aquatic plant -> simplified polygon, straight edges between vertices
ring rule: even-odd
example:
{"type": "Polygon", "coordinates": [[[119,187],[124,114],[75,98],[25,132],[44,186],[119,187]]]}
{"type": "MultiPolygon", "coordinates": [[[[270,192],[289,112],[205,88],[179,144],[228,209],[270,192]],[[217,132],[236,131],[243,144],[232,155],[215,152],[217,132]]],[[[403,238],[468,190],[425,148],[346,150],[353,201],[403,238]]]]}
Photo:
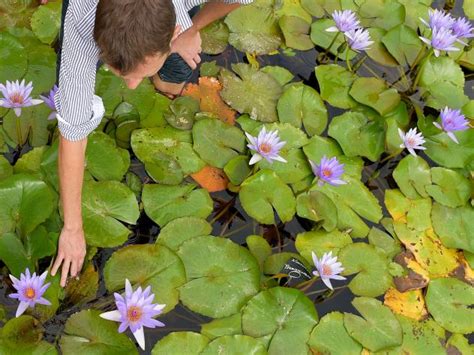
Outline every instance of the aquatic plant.
{"type": "Polygon", "coordinates": [[[316,270],[312,271],[313,275],[320,277],[326,286],[332,290],[334,289],[331,283],[331,279],[336,280],[345,280],[347,279],[339,274],[344,271],[341,262],[337,262],[337,256],[333,256],[331,250],[330,252],[324,253],[321,259],[318,259],[317,255],[312,251],[312,259],[316,270]]]}
{"type": "Polygon", "coordinates": [[[417,128],[412,128],[405,133],[399,127],[398,131],[399,135],[403,142],[400,146],[400,148],[406,148],[412,155],[416,156],[415,150],[424,150],[427,148],[422,145],[426,142],[421,132],[417,132],[417,128]]]}
{"type": "Polygon", "coordinates": [[[0,99],[0,107],[3,107],[13,109],[17,117],[20,117],[22,108],[37,105],[43,103],[43,100],[37,99],[32,99],[30,96],[33,89],[33,85],[31,81],[26,85],[24,78],[20,83],[19,80],[11,82],[7,80],[5,85],[0,83],[0,90],[3,96],[3,99],[0,99]]]}
{"type": "Polygon", "coordinates": [[[323,185],[324,183],[328,183],[332,185],[342,185],[348,183],[340,179],[340,178],[344,172],[344,164],[340,164],[337,158],[333,157],[329,159],[325,156],[323,156],[319,164],[316,164],[310,160],[310,162],[313,172],[319,179],[318,184],[323,185]]]}
{"type": "Polygon", "coordinates": [[[458,110],[452,109],[446,106],[445,108],[440,111],[441,125],[437,121],[432,123],[438,128],[445,131],[450,138],[456,143],[459,144],[459,142],[454,133],[454,131],[463,131],[469,129],[469,123],[459,109],[458,110]]]}
{"type": "Polygon", "coordinates": [[[277,130],[267,132],[264,125],[256,137],[252,136],[246,132],[245,133],[250,143],[246,146],[254,152],[254,154],[248,164],[252,165],[263,159],[267,160],[270,164],[274,161],[287,162],[284,158],[279,155],[280,149],[287,143],[284,141],[280,141],[277,130]]]}
{"type": "Polygon", "coordinates": [[[52,111],[48,117],[48,120],[53,120],[56,116],[56,111],[57,111],[55,103],[54,98],[58,90],[58,86],[55,84],[51,90],[49,92],[47,96],[40,95],[40,97],[44,102],[51,110],[52,111]]]}
{"type": "Polygon", "coordinates": [[[333,12],[332,17],[334,20],[336,25],[330,27],[325,30],[328,32],[346,32],[360,28],[360,22],[357,16],[354,12],[350,10],[346,10],[340,11],[337,10],[333,12]]]}

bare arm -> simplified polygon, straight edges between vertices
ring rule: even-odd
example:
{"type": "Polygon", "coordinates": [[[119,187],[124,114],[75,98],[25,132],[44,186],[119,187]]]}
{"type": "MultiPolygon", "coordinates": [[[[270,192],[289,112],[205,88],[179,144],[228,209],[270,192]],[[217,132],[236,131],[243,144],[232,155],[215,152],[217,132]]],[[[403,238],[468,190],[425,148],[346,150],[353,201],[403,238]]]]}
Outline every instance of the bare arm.
{"type": "Polygon", "coordinates": [[[58,169],[60,190],[60,195],[63,212],[64,225],[59,239],[58,254],[52,269],[52,274],[55,275],[61,263],[63,264],[61,275],[61,286],[64,287],[67,280],[68,272],[70,272],[71,276],[75,276],[80,272],[86,251],[86,247],[82,222],[81,203],[81,196],[84,172],[85,152],[87,144],[87,138],[77,141],[70,141],[59,135],[58,169]]]}

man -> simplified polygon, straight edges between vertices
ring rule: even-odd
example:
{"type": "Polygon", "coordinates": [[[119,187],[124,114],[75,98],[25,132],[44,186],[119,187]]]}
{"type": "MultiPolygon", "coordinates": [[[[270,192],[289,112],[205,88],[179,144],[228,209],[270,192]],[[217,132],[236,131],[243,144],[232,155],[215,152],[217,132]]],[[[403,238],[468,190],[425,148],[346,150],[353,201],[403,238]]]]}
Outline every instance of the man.
{"type": "Polygon", "coordinates": [[[199,30],[215,20],[223,17],[242,3],[249,3],[253,0],[228,0],[207,2],[200,0],[63,0],[63,9],[61,45],[58,73],[59,79],[58,83],[59,89],[55,97],[59,133],[58,169],[64,224],[59,240],[57,256],[51,271],[53,277],[62,265],[60,285],[64,288],[69,274],[74,277],[80,273],[86,251],[81,211],[81,197],[84,169],[84,158],[88,135],[99,125],[104,113],[103,101],[94,94],[96,68],[99,59],[115,74],[123,78],[130,90],[136,88],[144,78],[151,77],[158,90],[168,94],[178,94],[192,71],[200,63],[201,42],[199,30]],[[188,10],[202,3],[206,3],[191,20],[188,10]]]}

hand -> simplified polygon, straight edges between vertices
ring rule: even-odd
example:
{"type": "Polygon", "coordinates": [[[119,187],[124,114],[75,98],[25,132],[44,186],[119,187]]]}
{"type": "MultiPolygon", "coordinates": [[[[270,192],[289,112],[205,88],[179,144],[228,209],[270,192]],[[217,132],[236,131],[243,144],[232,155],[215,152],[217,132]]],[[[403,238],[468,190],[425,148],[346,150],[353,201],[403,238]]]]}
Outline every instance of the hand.
{"type": "Polygon", "coordinates": [[[40,0],[40,4],[43,5],[47,4],[48,2],[48,0],[40,0]]]}
{"type": "Polygon", "coordinates": [[[83,228],[71,229],[63,227],[59,240],[57,256],[51,271],[51,275],[54,276],[62,263],[61,279],[60,283],[61,287],[65,287],[69,272],[71,277],[75,277],[80,273],[86,253],[86,246],[83,228]]]}
{"type": "Polygon", "coordinates": [[[201,53],[201,39],[199,31],[196,28],[192,27],[182,33],[172,42],[171,47],[171,52],[175,52],[179,54],[186,62],[192,69],[196,69],[197,65],[201,62],[201,59],[199,53],[201,53]]]}

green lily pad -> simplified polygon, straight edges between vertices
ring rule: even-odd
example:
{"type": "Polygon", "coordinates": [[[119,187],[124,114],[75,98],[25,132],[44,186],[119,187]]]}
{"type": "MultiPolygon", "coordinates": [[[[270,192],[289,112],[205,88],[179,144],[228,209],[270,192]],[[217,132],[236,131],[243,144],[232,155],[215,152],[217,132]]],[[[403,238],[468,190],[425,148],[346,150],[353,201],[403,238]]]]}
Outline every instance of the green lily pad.
{"type": "Polygon", "coordinates": [[[465,337],[461,334],[453,334],[449,339],[447,345],[448,351],[452,350],[453,348],[459,351],[461,354],[468,353],[472,352],[474,349],[474,345],[470,344],[467,338],[465,337]]]}
{"type": "Polygon", "coordinates": [[[0,330],[0,352],[3,354],[34,355],[54,355],[58,353],[54,345],[43,340],[42,341],[44,330],[40,322],[31,316],[23,315],[19,317],[9,320],[0,330]]]}
{"type": "Polygon", "coordinates": [[[8,268],[11,274],[12,274],[18,278],[20,274],[24,272],[26,268],[33,270],[34,268],[33,262],[30,259],[23,245],[21,240],[13,233],[5,233],[2,235],[0,235],[0,258],[3,262],[8,268]]]}
{"type": "Polygon", "coordinates": [[[473,128],[468,130],[455,133],[459,141],[458,145],[450,139],[446,134],[442,133],[431,137],[427,137],[424,145],[427,149],[425,151],[428,156],[436,163],[447,168],[467,168],[473,171],[474,167],[474,132],[473,128]]]}
{"type": "Polygon", "coordinates": [[[226,175],[229,179],[232,184],[237,186],[241,184],[247,177],[250,174],[251,170],[249,166],[249,160],[248,156],[238,155],[230,160],[224,167],[224,171],[226,175]]]}
{"type": "Polygon", "coordinates": [[[23,45],[13,36],[7,33],[3,32],[0,35],[0,82],[4,84],[6,80],[18,80],[23,77],[26,72],[28,64],[27,61],[27,54],[23,45]]]}
{"type": "Polygon", "coordinates": [[[300,233],[296,236],[295,246],[298,251],[306,260],[311,265],[313,264],[312,253],[313,251],[320,259],[326,252],[332,252],[332,256],[337,256],[344,247],[352,243],[351,237],[346,233],[341,232],[336,229],[334,231],[328,232],[321,230],[311,231],[300,233]]]}
{"type": "MultiPolygon", "coordinates": [[[[56,54],[53,49],[47,45],[39,44],[37,45],[31,45],[26,48],[28,55],[28,66],[27,71],[24,77],[25,82],[33,81],[33,88],[32,95],[38,95],[42,93],[49,92],[55,83],[56,73],[56,54]]],[[[49,111],[46,116],[46,118],[49,114],[49,111]]],[[[46,107],[47,110],[50,110],[46,107]]]]}
{"type": "Polygon", "coordinates": [[[279,274],[287,262],[292,258],[299,260],[299,261],[309,269],[311,266],[301,255],[293,252],[283,252],[276,253],[268,256],[265,260],[263,266],[263,273],[267,275],[274,275],[279,274]]]}
{"type": "Polygon", "coordinates": [[[7,232],[16,232],[19,237],[23,238],[34,230],[37,226],[45,221],[53,213],[53,195],[51,190],[47,184],[37,178],[27,174],[17,174],[11,176],[0,182],[0,235],[7,232]],[[37,203],[41,200],[41,204],[37,203]]]}
{"type": "Polygon", "coordinates": [[[312,16],[306,11],[302,5],[300,0],[288,0],[286,1],[275,1],[275,7],[277,16],[280,18],[284,16],[292,16],[297,17],[303,20],[309,24],[312,22],[312,16]]]}
{"type": "Polygon", "coordinates": [[[222,169],[230,160],[244,151],[245,147],[245,136],[239,128],[227,124],[218,119],[210,118],[197,121],[193,128],[194,149],[204,161],[211,165],[222,169]]]}
{"type": "Polygon", "coordinates": [[[388,88],[387,83],[383,80],[375,78],[368,78],[362,77],[355,80],[351,88],[349,93],[355,100],[376,110],[382,116],[394,110],[400,104],[400,96],[395,88],[388,88]]]}
{"type": "Polygon", "coordinates": [[[339,65],[330,64],[328,65],[320,65],[316,67],[315,72],[320,88],[322,98],[334,107],[348,109],[356,106],[357,102],[349,95],[349,91],[353,83],[357,76],[339,65]]]}
{"type": "Polygon", "coordinates": [[[226,317],[213,320],[207,323],[201,325],[201,333],[211,339],[214,339],[226,335],[233,335],[242,334],[242,329],[241,320],[242,316],[240,312],[233,315],[226,317]]]}
{"type": "Polygon", "coordinates": [[[474,208],[468,205],[457,208],[450,208],[434,202],[432,210],[432,222],[434,230],[441,240],[444,245],[449,248],[462,249],[474,253],[474,226],[472,222],[474,219],[474,208]]]}
{"type": "Polygon", "coordinates": [[[205,164],[193,149],[191,133],[186,131],[182,131],[168,126],[134,130],[131,137],[131,144],[133,151],[140,160],[145,163],[145,168],[150,176],[157,182],[167,184],[178,184],[182,181],[184,176],[201,170],[205,164]]]}
{"type": "Polygon", "coordinates": [[[229,43],[240,51],[258,55],[267,54],[275,50],[280,46],[281,40],[278,24],[278,20],[271,7],[268,2],[260,1],[247,6],[243,6],[233,11],[226,17],[224,22],[228,27],[230,32],[229,37],[229,43]]]}
{"type": "Polygon", "coordinates": [[[190,217],[184,217],[173,220],[161,229],[156,242],[169,248],[175,252],[183,242],[194,237],[208,235],[212,232],[212,226],[204,219],[192,216],[190,217]]]}
{"type": "Polygon", "coordinates": [[[38,177],[41,177],[40,171],[41,161],[44,153],[48,147],[44,146],[40,147],[37,147],[24,154],[19,158],[15,164],[14,171],[16,174],[21,173],[34,174],[38,173],[38,177]]]}
{"type": "MultiPolygon", "coordinates": [[[[260,169],[265,169],[274,171],[281,179],[284,183],[289,184],[295,183],[312,174],[311,168],[302,150],[300,149],[294,149],[286,150],[286,144],[279,153],[287,162],[274,161],[271,163],[265,160],[261,160],[257,164],[260,169]]],[[[288,141],[289,144],[292,141],[288,141]]]]}
{"type": "Polygon", "coordinates": [[[313,351],[323,354],[333,354],[356,355],[360,355],[362,350],[361,345],[349,336],[344,326],[344,315],[338,312],[331,312],[320,319],[319,324],[315,326],[312,332],[308,343],[313,351]]]}
{"type": "Polygon", "coordinates": [[[159,127],[165,126],[167,123],[164,117],[164,113],[172,101],[167,97],[163,95],[156,93],[155,96],[155,100],[152,108],[148,115],[140,118],[140,125],[142,128],[159,127]]]}
{"type": "Polygon", "coordinates": [[[380,251],[386,255],[390,260],[402,251],[400,244],[397,240],[393,238],[386,233],[379,229],[374,226],[370,231],[368,238],[370,244],[376,247],[377,251],[380,251]]]}
{"type": "Polygon", "coordinates": [[[369,121],[364,114],[356,112],[347,112],[339,116],[333,118],[329,126],[328,135],[336,139],[341,146],[345,155],[350,157],[359,156],[363,156],[368,158],[373,161],[377,161],[384,150],[384,129],[382,121],[369,121]],[[354,144],[355,141],[359,144],[354,144]]]}
{"type": "Polygon", "coordinates": [[[222,53],[226,49],[228,45],[229,33],[229,29],[223,20],[218,20],[213,22],[205,27],[200,31],[202,42],[201,48],[204,53],[214,55],[222,53]]]}
{"type": "Polygon", "coordinates": [[[470,285],[453,278],[441,278],[432,280],[429,284],[426,299],[428,310],[435,320],[439,324],[447,330],[454,333],[468,334],[474,332],[474,311],[471,304],[474,304],[474,288],[470,285]]]}
{"type": "Polygon", "coordinates": [[[197,355],[201,354],[206,347],[210,340],[205,336],[201,334],[189,331],[180,331],[178,332],[173,332],[167,335],[158,341],[154,347],[151,353],[153,355],[177,354],[181,353],[189,355],[197,355]]]}
{"type": "MultiPolygon", "coordinates": [[[[327,32],[326,29],[330,27],[336,25],[332,19],[319,19],[312,23],[311,28],[311,33],[310,35],[311,39],[315,45],[324,49],[327,49],[334,39],[337,35],[337,37],[333,44],[328,51],[334,55],[336,55],[340,46],[344,44],[345,40],[343,34],[336,32],[327,32]]],[[[347,58],[351,61],[356,55],[356,53],[348,48],[346,47],[339,55],[340,58],[347,58]]]]}
{"type": "Polygon", "coordinates": [[[317,134],[321,134],[325,129],[327,124],[328,118],[327,110],[318,92],[309,86],[302,84],[295,84],[287,87],[278,102],[277,109],[278,111],[279,121],[283,123],[289,123],[299,129],[303,124],[307,133],[311,136],[317,134]]]}
{"type": "MultiPolygon", "coordinates": [[[[8,160],[2,155],[0,157],[0,181],[5,179],[13,174],[14,171],[8,160]]],[[[1,141],[1,137],[0,139],[1,141]]]]}
{"type": "Polygon", "coordinates": [[[248,214],[259,222],[265,224],[272,224],[275,222],[274,215],[274,210],[276,211],[281,221],[286,222],[290,221],[294,217],[296,206],[296,201],[292,191],[275,173],[269,170],[261,170],[256,174],[247,179],[242,183],[239,195],[243,208],[248,214]]]}
{"type": "Polygon", "coordinates": [[[399,322],[392,312],[379,301],[373,298],[359,297],[352,301],[353,305],[362,316],[346,313],[344,315],[344,325],[350,336],[363,345],[363,346],[371,351],[378,351],[387,348],[397,346],[402,344],[402,328],[399,322]]]}
{"type": "Polygon", "coordinates": [[[212,211],[213,207],[213,203],[207,191],[203,189],[196,189],[196,185],[192,184],[188,184],[179,186],[169,186],[153,184],[146,184],[143,189],[142,198],[145,211],[150,218],[155,221],[158,225],[163,226],[175,219],[182,217],[193,216],[206,219],[212,211]]]}
{"type": "Polygon", "coordinates": [[[286,47],[292,48],[303,51],[312,49],[314,45],[309,35],[310,27],[310,23],[309,23],[300,17],[294,16],[289,16],[283,15],[279,20],[279,25],[283,34],[285,41],[286,47]]]}
{"type": "Polygon", "coordinates": [[[228,316],[238,312],[241,308],[252,296],[258,292],[260,285],[260,270],[257,262],[248,250],[236,244],[230,240],[211,236],[199,236],[188,240],[182,243],[177,252],[183,262],[186,271],[187,283],[179,288],[181,302],[190,309],[204,315],[216,318],[228,316]]]}
{"type": "Polygon", "coordinates": [[[130,164],[130,156],[128,151],[124,149],[116,147],[115,141],[103,132],[96,131],[91,133],[88,138],[89,140],[86,151],[86,165],[89,172],[98,180],[114,180],[121,181],[128,169],[130,164]]]}
{"type": "Polygon", "coordinates": [[[416,59],[423,47],[423,43],[419,38],[415,30],[404,24],[401,24],[388,30],[388,32],[382,37],[382,42],[389,52],[398,62],[402,66],[412,65],[416,59]]]}
{"type": "Polygon", "coordinates": [[[431,169],[432,184],[425,187],[429,195],[436,201],[448,207],[456,208],[464,205],[469,199],[471,195],[471,182],[458,172],[440,167],[435,167],[431,169]]]}
{"type": "Polygon", "coordinates": [[[298,216],[317,222],[321,222],[323,227],[327,231],[332,231],[337,225],[337,208],[329,197],[323,193],[318,191],[311,191],[307,193],[302,193],[297,196],[297,203],[296,208],[298,216]]]}
{"type": "Polygon", "coordinates": [[[261,236],[257,235],[250,235],[246,237],[246,243],[248,248],[251,253],[257,260],[261,269],[263,269],[263,265],[265,261],[268,257],[272,255],[272,249],[267,240],[261,236]]]}
{"type": "Polygon", "coordinates": [[[200,111],[199,101],[189,96],[181,96],[172,101],[165,111],[163,115],[166,120],[173,128],[184,130],[188,130],[192,128],[194,123],[194,117],[196,113],[200,111]]]}
{"type": "Polygon", "coordinates": [[[426,190],[426,186],[431,185],[431,172],[428,164],[422,157],[409,155],[400,161],[398,165],[393,172],[393,176],[403,194],[409,198],[414,199],[422,197],[428,197],[428,194],[426,190]]]}
{"type": "Polygon", "coordinates": [[[126,241],[131,231],[119,221],[122,221],[129,224],[135,224],[139,216],[138,204],[135,195],[127,186],[116,181],[104,181],[100,182],[86,181],[83,186],[83,193],[82,210],[84,225],[84,231],[86,239],[88,245],[100,247],[112,247],[120,245],[126,241]]]}
{"type": "Polygon", "coordinates": [[[32,147],[37,147],[46,145],[50,134],[48,130],[49,122],[47,118],[50,111],[46,105],[39,105],[35,106],[22,108],[21,116],[17,117],[11,109],[7,115],[3,117],[3,128],[6,133],[13,143],[13,145],[8,141],[7,142],[10,146],[15,146],[19,144],[23,145],[28,142],[32,147]]]}
{"type": "Polygon", "coordinates": [[[374,43],[370,47],[370,48],[366,50],[366,54],[372,59],[378,63],[386,66],[393,67],[398,66],[398,62],[390,53],[382,42],[382,38],[388,33],[382,28],[373,27],[368,29],[371,39],[374,43]]]}
{"type": "Polygon", "coordinates": [[[388,265],[388,261],[384,254],[380,253],[371,245],[364,243],[355,243],[345,246],[339,253],[339,260],[342,264],[344,268],[343,275],[351,275],[357,273],[357,275],[350,281],[349,286],[350,290],[355,294],[359,296],[374,297],[382,295],[392,284],[392,278],[389,272],[388,265]]]}
{"type": "Polygon", "coordinates": [[[467,103],[468,99],[464,92],[464,82],[465,84],[464,74],[460,66],[451,58],[447,56],[442,56],[438,57],[432,56],[421,64],[420,71],[419,87],[423,90],[424,95],[426,98],[426,105],[438,109],[448,106],[451,108],[460,108],[467,103]]]}
{"type": "MultiPolygon", "coordinates": [[[[254,119],[264,122],[274,122],[278,120],[276,108],[277,102],[282,92],[282,88],[278,81],[268,74],[253,68],[249,65],[241,63],[232,64],[232,68],[235,74],[225,69],[221,70],[220,77],[223,84],[223,88],[220,94],[226,103],[241,113],[247,113],[254,119]]],[[[230,16],[237,10],[229,15],[230,16]]]]}
{"type": "Polygon", "coordinates": [[[38,7],[31,17],[31,27],[37,38],[42,42],[49,45],[53,42],[59,32],[61,19],[61,10],[62,4],[59,2],[53,2],[47,4],[43,6],[38,7]]]}
{"type": "Polygon", "coordinates": [[[279,66],[275,66],[267,65],[262,68],[261,69],[262,72],[269,74],[277,80],[280,84],[282,86],[286,85],[294,79],[294,75],[287,69],[279,66]]]}
{"type": "Polygon", "coordinates": [[[248,354],[263,355],[267,354],[266,348],[263,343],[249,336],[243,335],[227,335],[215,339],[208,344],[201,354],[211,355],[212,354],[233,354],[237,353],[248,354]]]}
{"type": "Polygon", "coordinates": [[[138,284],[144,288],[150,285],[155,296],[154,303],[167,304],[163,312],[168,312],[174,308],[178,302],[179,293],[178,288],[186,282],[186,278],[183,264],[176,254],[166,247],[160,245],[146,244],[144,245],[131,245],[114,252],[104,268],[104,277],[106,286],[109,291],[117,291],[123,289],[125,284],[125,279],[129,279],[132,284],[138,284]]]}
{"type": "Polygon", "coordinates": [[[268,353],[299,354],[305,354],[309,352],[309,348],[306,343],[310,336],[311,331],[318,321],[318,316],[311,300],[305,296],[303,292],[291,288],[273,287],[258,294],[249,301],[242,311],[242,327],[244,334],[257,338],[264,337],[270,337],[270,343],[268,347],[268,353]]]}
{"type": "Polygon", "coordinates": [[[118,327],[118,323],[103,319],[99,316],[101,312],[97,310],[88,309],[74,314],[67,320],[63,333],[59,342],[62,353],[66,355],[79,353],[113,355],[138,354],[135,344],[129,339],[125,333],[120,333],[117,331],[118,327]]]}
{"type": "Polygon", "coordinates": [[[365,27],[369,26],[374,27],[379,27],[388,30],[404,22],[405,18],[405,8],[396,0],[366,0],[361,3],[358,14],[361,18],[361,24],[365,27]]]}

